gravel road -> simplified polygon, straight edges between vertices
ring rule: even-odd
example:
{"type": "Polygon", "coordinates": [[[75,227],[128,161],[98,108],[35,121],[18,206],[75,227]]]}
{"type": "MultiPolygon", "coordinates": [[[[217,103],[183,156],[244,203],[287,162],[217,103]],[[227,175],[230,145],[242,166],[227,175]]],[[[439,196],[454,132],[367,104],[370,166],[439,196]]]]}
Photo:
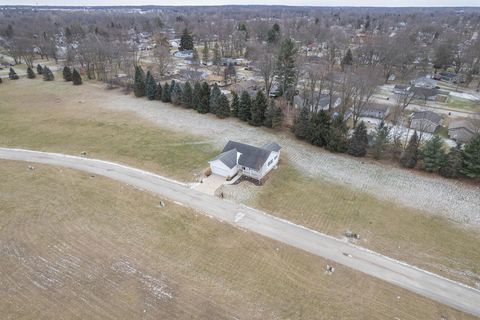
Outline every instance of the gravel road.
{"type": "Polygon", "coordinates": [[[200,211],[210,216],[243,229],[248,230],[344,265],[388,282],[473,315],[480,316],[480,291],[462,284],[458,283],[368,250],[350,244],[254,209],[196,191],[187,185],[141,170],[105,161],[65,155],[17,149],[0,148],[0,158],[12,160],[34,162],[67,167],[105,176],[166,197],[176,202],[200,211]]]}
{"type": "Polygon", "coordinates": [[[95,104],[108,109],[131,111],[142,117],[169,129],[200,135],[221,149],[229,139],[256,145],[261,145],[269,141],[275,141],[282,146],[283,157],[287,157],[290,163],[307,175],[313,177],[317,176],[328,181],[342,184],[371,194],[379,198],[395,202],[402,205],[423,210],[432,214],[444,216],[457,222],[480,229],[480,186],[472,186],[453,180],[449,180],[433,175],[424,175],[370,161],[364,161],[344,155],[333,154],[320,148],[315,147],[297,140],[289,134],[276,132],[262,128],[253,127],[234,119],[221,120],[212,115],[203,115],[196,112],[156,101],[150,101],[127,96],[117,92],[107,101],[100,99],[95,104]]]}

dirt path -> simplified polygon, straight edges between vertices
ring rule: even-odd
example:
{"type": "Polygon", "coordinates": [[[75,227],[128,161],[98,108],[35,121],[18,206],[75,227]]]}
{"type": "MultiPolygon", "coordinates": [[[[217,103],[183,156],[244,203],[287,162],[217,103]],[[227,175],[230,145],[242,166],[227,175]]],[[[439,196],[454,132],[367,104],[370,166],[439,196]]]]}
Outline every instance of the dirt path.
{"type": "Polygon", "coordinates": [[[250,208],[204,194],[190,188],[184,184],[141,170],[110,162],[65,155],[16,149],[0,148],[0,158],[11,160],[35,162],[62,166],[105,176],[154,193],[159,194],[225,222],[270,238],[328,259],[414,292],[444,304],[480,317],[480,291],[376,253],[339,240],[250,208]]]}
{"type": "Polygon", "coordinates": [[[372,162],[359,160],[343,155],[334,154],[300,141],[288,134],[250,126],[235,119],[221,120],[212,115],[202,115],[192,110],[188,110],[168,104],[124,95],[117,91],[111,94],[108,99],[104,99],[103,94],[99,94],[97,105],[107,109],[132,111],[142,117],[169,129],[201,135],[221,148],[230,139],[257,145],[261,145],[272,140],[278,142],[282,147],[283,156],[288,158],[289,162],[309,176],[317,176],[323,179],[365,191],[377,197],[403,205],[423,210],[432,214],[441,215],[460,223],[480,228],[480,186],[469,186],[457,181],[444,179],[433,175],[421,175],[398,168],[391,167],[372,162]]]}

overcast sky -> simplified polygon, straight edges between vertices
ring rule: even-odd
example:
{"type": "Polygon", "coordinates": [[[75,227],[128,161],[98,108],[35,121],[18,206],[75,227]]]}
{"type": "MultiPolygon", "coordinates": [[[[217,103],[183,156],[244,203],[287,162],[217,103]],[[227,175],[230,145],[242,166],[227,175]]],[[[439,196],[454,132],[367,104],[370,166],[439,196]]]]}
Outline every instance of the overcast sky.
{"type": "Polygon", "coordinates": [[[299,6],[303,5],[314,6],[376,6],[380,7],[385,6],[395,7],[428,6],[480,6],[480,0],[382,0],[296,0],[244,0],[240,1],[224,0],[184,0],[180,1],[176,0],[108,0],[101,1],[91,0],[32,0],[0,0],[0,5],[70,5],[74,6],[115,5],[208,5],[246,4],[279,5],[295,5],[299,6]]]}

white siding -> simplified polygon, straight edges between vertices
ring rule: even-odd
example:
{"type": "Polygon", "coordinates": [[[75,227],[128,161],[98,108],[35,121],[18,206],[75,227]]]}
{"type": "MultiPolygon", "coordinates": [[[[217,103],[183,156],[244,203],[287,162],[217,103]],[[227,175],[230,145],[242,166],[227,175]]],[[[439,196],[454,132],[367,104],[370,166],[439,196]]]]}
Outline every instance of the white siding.
{"type": "Polygon", "coordinates": [[[221,176],[228,178],[230,178],[234,176],[237,172],[239,167],[235,166],[230,169],[221,161],[219,160],[215,160],[210,162],[210,167],[212,171],[212,173],[221,176]]]}

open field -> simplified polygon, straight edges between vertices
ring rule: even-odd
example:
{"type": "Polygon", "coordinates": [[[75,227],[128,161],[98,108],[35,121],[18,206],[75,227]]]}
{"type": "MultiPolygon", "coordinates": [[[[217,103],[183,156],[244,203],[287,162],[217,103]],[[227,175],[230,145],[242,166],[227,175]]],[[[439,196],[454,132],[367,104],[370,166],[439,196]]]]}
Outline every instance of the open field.
{"type": "Polygon", "coordinates": [[[42,319],[55,318],[124,319],[140,318],[149,319],[331,319],[440,319],[442,315],[448,319],[469,319],[473,318],[357,272],[338,266],[334,274],[328,276],[323,270],[327,261],[247,232],[241,231],[169,202],[162,208],[158,208],[160,198],[105,178],[63,168],[35,164],[35,170],[28,170],[26,162],[0,161],[0,251],[3,257],[0,261],[0,312],[4,318],[42,319]]]}
{"type": "MultiPolygon", "coordinates": [[[[282,156],[291,167],[282,165],[280,170],[274,171],[271,180],[262,188],[259,196],[254,203],[258,206],[339,238],[347,228],[362,235],[361,245],[475,286],[478,280],[480,260],[477,248],[480,241],[479,234],[475,229],[464,229],[462,224],[448,221],[442,211],[436,211],[437,205],[448,203],[458,216],[478,220],[478,187],[465,186],[460,183],[426,175],[418,176],[407,171],[335,155],[291,139],[288,135],[250,127],[233,120],[220,120],[208,115],[200,115],[193,111],[123,95],[116,91],[107,91],[94,84],[75,87],[63,82],[46,82],[23,79],[0,87],[3,99],[0,103],[0,145],[76,154],[84,150],[93,157],[125,162],[149,170],[191,181],[228,138],[254,143],[259,145],[271,139],[279,142],[285,150],[282,156]],[[115,110],[138,111],[138,115],[157,123],[160,127],[148,121],[142,120],[132,113],[123,113],[115,110]],[[402,199],[417,192],[409,206],[402,205],[402,199]],[[430,205],[423,208],[425,201],[430,205]],[[421,208],[413,208],[413,204],[421,208]]],[[[467,225],[473,221],[459,219],[467,225]]],[[[255,197],[256,190],[250,193],[255,197]]]]}
{"type": "Polygon", "coordinates": [[[449,108],[451,108],[463,110],[475,112],[480,112],[480,106],[479,102],[474,101],[458,97],[449,97],[446,106],[449,108]]]}
{"type": "Polygon", "coordinates": [[[216,155],[218,150],[211,146],[208,141],[185,134],[163,129],[123,112],[102,111],[94,106],[99,99],[105,99],[106,92],[98,90],[91,90],[91,86],[72,87],[71,83],[45,82],[41,80],[19,79],[8,87],[0,85],[0,145],[5,146],[30,148],[39,150],[63,152],[77,155],[84,151],[96,158],[112,159],[138,166],[167,175],[190,181],[207,165],[206,161],[216,155]]]}
{"type": "Polygon", "coordinates": [[[407,261],[420,267],[469,284],[480,289],[480,252],[478,248],[480,244],[480,234],[463,228],[459,225],[438,216],[431,216],[421,211],[407,208],[374,198],[364,192],[351,190],[338,185],[317,179],[306,177],[292,167],[285,162],[258,191],[247,203],[271,212],[302,225],[327,233],[341,239],[347,230],[360,234],[361,238],[358,244],[403,261],[407,261]]]}

